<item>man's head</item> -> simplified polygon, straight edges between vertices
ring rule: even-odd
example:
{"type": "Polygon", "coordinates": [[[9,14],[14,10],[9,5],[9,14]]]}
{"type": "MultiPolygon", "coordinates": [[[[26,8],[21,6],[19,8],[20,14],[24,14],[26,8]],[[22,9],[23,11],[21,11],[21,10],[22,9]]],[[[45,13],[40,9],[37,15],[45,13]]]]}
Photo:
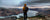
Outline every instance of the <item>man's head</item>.
{"type": "Polygon", "coordinates": [[[25,7],[28,5],[24,4],[24,8],[25,7]]]}

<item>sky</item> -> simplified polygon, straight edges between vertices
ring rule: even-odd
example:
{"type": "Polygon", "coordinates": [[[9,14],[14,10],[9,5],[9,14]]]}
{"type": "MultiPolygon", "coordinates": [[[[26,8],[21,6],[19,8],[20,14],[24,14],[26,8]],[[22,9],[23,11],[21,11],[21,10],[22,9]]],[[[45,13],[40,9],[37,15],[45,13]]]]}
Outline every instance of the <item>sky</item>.
{"type": "Polygon", "coordinates": [[[50,6],[50,0],[0,0],[0,7],[4,6],[2,7],[7,6],[12,6],[16,7],[20,6],[20,7],[24,5],[26,2],[27,6],[34,7],[45,6],[50,6]]]}

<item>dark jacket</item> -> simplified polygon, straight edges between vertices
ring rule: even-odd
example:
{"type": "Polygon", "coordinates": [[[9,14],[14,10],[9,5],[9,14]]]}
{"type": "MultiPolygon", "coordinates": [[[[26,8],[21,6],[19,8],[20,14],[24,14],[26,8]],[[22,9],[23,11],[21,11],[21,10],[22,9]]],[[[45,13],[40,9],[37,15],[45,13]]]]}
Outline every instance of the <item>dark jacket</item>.
{"type": "Polygon", "coordinates": [[[26,8],[22,11],[24,12],[27,12],[28,11],[28,7],[24,7],[26,8]]]}

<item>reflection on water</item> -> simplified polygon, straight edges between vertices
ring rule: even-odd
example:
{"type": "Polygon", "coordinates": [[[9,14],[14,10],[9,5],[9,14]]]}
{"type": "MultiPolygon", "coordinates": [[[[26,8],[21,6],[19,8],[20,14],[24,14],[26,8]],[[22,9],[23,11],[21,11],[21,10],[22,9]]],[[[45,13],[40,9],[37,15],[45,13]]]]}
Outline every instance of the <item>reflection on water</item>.
{"type": "Polygon", "coordinates": [[[6,18],[1,16],[0,15],[0,19],[6,18]]]}

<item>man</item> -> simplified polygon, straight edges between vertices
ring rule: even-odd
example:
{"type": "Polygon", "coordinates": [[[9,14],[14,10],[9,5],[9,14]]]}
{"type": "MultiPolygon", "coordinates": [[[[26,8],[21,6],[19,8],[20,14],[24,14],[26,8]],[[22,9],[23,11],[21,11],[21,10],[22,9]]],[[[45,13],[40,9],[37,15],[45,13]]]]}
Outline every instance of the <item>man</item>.
{"type": "Polygon", "coordinates": [[[28,6],[27,8],[25,3],[24,5],[23,10],[24,13],[27,13],[28,9],[28,6]]]}
{"type": "Polygon", "coordinates": [[[27,16],[28,6],[27,8],[25,3],[23,9],[24,16],[24,20],[27,20],[27,16]]]}

